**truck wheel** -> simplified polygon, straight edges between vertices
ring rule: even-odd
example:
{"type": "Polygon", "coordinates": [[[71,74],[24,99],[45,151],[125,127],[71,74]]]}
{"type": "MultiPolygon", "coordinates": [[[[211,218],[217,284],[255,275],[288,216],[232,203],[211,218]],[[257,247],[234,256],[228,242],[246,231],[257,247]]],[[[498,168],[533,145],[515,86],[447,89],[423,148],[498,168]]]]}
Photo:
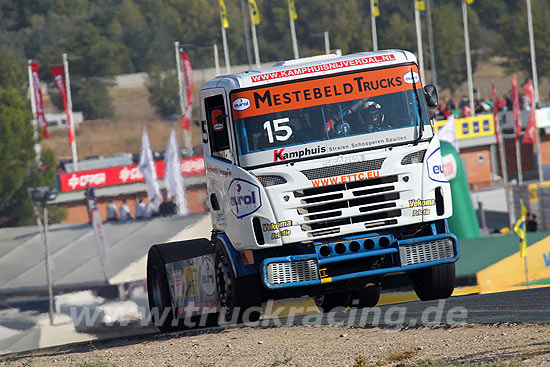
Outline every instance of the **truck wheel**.
{"type": "Polygon", "coordinates": [[[345,292],[330,293],[316,296],[315,295],[314,299],[316,306],[324,313],[328,312],[332,310],[337,307],[346,307],[350,304],[351,296],[351,292],[347,291],[345,292]]]}
{"type": "Polygon", "coordinates": [[[259,286],[259,280],[257,276],[249,276],[237,278],[234,273],[231,264],[231,258],[227,253],[223,245],[218,243],[216,247],[216,280],[220,306],[220,321],[227,323],[256,322],[260,317],[260,306],[261,306],[259,286]],[[250,312],[246,311],[251,307],[257,307],[257,310],[250,312]],[[244,315],[248,316],[243,320],[244,315]]]}
{"type": "Polygon", "coordinates": [[[366,307],[374,307],[378,302],[380,298],[381,286],[372,284],[351,292],[351,307],[363,308],[366,307]]]}
{"type": "Polygon", "coordinates": [[[152,320],[157,327],[163,332],[168,331],[172,331],[177,329],[172,310],[172,305],[170,292],[164,264],[154,247],[149,252],[147,262],[147,279],[148,299],[152,320]]]}
{"type": "Polygon", "coordinates": [[[455,263],[448,263],[432,266],[432,267],[420,269],[410,273],[413,282],[413,286],[416,293],[420,300],[424,301],[447,298],[451,296],[455,286],[455,263]]]}

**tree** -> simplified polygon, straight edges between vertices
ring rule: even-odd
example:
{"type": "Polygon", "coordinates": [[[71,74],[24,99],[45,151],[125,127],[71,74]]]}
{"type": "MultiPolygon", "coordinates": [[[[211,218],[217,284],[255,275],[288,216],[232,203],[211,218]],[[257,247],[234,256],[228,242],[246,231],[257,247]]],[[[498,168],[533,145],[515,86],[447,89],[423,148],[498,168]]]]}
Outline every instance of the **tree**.
{"type": "Polygon", "coordinates": [[[159,67],[155,67],[148,74],[147,88],[149,92],[149,101],[159,115],[166,118],[176,115],[179,110],[179,94],[176,74],[174,71],[166,72],[161,72],[159,67]]]}

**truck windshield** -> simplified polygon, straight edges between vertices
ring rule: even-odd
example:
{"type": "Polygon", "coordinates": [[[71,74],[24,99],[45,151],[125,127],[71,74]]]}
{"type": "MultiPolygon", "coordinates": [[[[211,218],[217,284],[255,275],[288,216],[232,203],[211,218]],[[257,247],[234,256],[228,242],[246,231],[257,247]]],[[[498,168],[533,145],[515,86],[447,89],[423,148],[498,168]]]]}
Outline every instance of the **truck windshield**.
{"type": "MultiPolygon", "coordinates": [[[[418,128],[421,123],[428,123],[424,96],[417,98],[415,93],[422,93],[421,87],[415,65],[359,72],[260,88],[236,91],[231,94],[232,109],[236,130],[239,152],[240,156],[269,151],[280,152],[281,148],[288,147],[288,152],[295,146],[311,145],[310,153],[316,146],[318,154],[336,151],[350,150],[413,140],[418,136],[418,128]],[[417,92],[412,86],[416,82],[417,92]],[[417,103],[419,99],[421,104],[420,109],[417,103]]],[[[277,161],[272,154],[265,154],[265,158],[260,160],[277,161]]],[[[293,158],[303,158],[299,155],[293,158]]]]}

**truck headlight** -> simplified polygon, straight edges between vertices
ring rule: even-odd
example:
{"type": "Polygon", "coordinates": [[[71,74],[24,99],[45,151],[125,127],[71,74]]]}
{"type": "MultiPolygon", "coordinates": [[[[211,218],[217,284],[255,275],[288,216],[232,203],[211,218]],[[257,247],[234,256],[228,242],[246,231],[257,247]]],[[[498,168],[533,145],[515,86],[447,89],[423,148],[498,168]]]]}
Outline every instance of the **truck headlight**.
{"type": "Polygon", "coordinates": [[[266,187],[283,184],[287,183],[287,182],[284,178],[280,176],[270,175],[262,175],[260,176],[256,176],[257,178],[264,187],[266,187]]]}
{"type": "Polygon", "coordinates": [[[401,164],[404,165],[420,163],[422,163],[426,150],[419,150],[421,151],[414,152],[407,155],[402,159],[401,164]]]}

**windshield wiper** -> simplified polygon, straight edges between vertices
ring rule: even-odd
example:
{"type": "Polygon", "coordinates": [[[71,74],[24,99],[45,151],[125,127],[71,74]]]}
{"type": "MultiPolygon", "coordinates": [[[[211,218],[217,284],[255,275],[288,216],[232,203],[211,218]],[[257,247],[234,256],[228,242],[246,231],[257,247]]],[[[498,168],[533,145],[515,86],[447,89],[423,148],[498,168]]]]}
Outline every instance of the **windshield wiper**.
{"type": "Polygon", "coordinates": [[[415,94],[417,102],[418,115],[419,119],[419,125],[421,125],[417,128],[419,129],[418,136],[414,141],[414,145],[417,145],[423,135],[424,125],[422,121],[422,112],[420,104],[420,100],[418,94],[417,88],[416,87],[416,83],[413,72],[413,69],[411,68],[410,72],[413,80],[413,87],[415,94]]]}

